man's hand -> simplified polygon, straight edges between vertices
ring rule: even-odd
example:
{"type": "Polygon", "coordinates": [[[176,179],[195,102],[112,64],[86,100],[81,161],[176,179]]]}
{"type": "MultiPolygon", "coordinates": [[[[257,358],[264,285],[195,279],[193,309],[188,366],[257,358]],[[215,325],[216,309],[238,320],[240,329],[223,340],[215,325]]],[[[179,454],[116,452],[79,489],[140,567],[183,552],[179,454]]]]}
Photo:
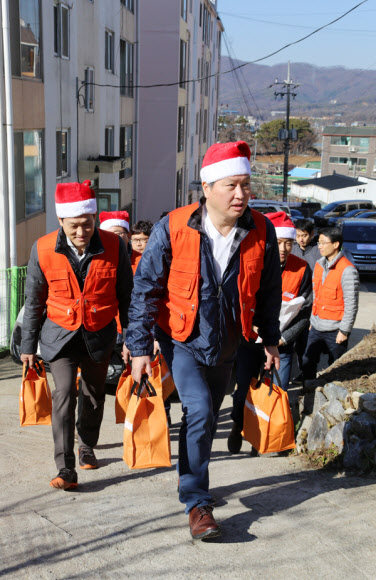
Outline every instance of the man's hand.
{"type": "Polygon", "coordinates": [[[265,346],[264,351],[265,349],[265,354],[267,358],[264,367],[266,370],[270,370],[273,364],[278,372],[280,365],[280,357],[279,353],[278,348],[277,346],[265,346]]]}
{"type": "Polygon", "coordinates": [[[147,373],[149,377],[152,375],[151,362],[150,355],[144,356],[132,357],[132,376],[134,380],[138,383],[140,383],[142,374],[147,373]]]}
{"type": "Polygon", "coordinates": [[[336,338],[336,342],[337,344],[341,344],[342,343],[348,339],[348,336],[344,334],[340,331],[339,330],[336,338]]]}
{"type": "Polygon", "coordinates": [[[124,359],[124,364],[127,365],[130,361],[131,359],[130,352],[126,346],[124,342],[123,344],[122,355],[123,361],[124,359]]]}
{"type": "Polygon", "coordinates": [[[21,359],[22,363],[27,364],[28,364],[30,368],[34,368],[35,363],[37,359],[37,355],[35,354],[21,354],[21,359]]]}

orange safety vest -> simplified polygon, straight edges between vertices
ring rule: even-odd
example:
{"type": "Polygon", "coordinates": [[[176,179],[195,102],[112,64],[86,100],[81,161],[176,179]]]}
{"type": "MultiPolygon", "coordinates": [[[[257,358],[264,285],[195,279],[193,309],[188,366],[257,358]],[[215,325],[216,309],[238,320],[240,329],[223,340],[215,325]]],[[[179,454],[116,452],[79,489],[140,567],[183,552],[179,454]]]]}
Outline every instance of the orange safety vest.
{"type": "Polygon", "coordinates": [[[322,283],[323,267],[317,262],[315,266],[313,278],[314,299],[312,311],[313,315],[325,320],[330,320],[341,321],[344,314],[344,303],[343,292],[341,282],[342,275],[345,269],[350,266],[354,267],[352,263],[343,255],[329,271],[325,279],[324,283],[322,283]]]}
{"type": "Polygon", "coordinates": [[[306,261],[299,257],[292,254],[290,254],[287,259],[285,267],[282,276],[282,301],[290,301],[298,296],[301,283],[305,272],[308,265],[306,261]]]}
{"type": "MultiPolygon", "coordinates": [[[[200,205],[196,203],[174,210],[169,215],[169,224],[172,255],[172,259],[167,286],[166,296],[159,312],[158,325],[170,336],[180,342],[186,341],[193,331],[199,304],[200,260],[200,245],[201,237],[200,232],[186,225],[190,216],[200,205]]],[[[238,285],[240,302],[242,331],[246,339],[258,337],[251,328],[256,305],[256,294],[260,284],[261,274],[263,269],[266,240],[266,224],[264,215],[251,209],[256,228],[251,230],[240,245],[240,269],[238,279],[238,285]]]]}
{"type": "Polygon", "coordinates": [[[132,250],[131,259],[131,265],[133,272],[133,276],[136,272],[136,270],[139,262],[142,256],[142,254],[136,253],[133,251],[132,250]]]}
{"type": "Polygon", "coordinates": [[[85,329],[92,332],[99,331],[111,322],[115,317],[118,311],[118,302],[116,291],[117,270],[119,258],[119,238],[110,232],[98,230],[104,250],[103,254],[93,255],[82,292],[68,258],[64,255],[55,251],[58,231],[53,232],[39,239],[37,245],[39,264],[47,280],[48,285],[47,310],[47,317],[54,322],[65,329],[73,331],[84,325],[85,329]]]}

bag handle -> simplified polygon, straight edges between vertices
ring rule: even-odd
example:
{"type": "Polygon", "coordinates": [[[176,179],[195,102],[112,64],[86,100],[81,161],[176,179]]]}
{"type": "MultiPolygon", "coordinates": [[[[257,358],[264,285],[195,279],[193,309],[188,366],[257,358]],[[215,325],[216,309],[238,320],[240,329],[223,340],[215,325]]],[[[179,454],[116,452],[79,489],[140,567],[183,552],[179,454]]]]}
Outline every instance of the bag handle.
{"type": "MultiPolygon", "coordinates": [[[[146,389],[148,397],[149,396],[157,396],[156,392],[154,388],[148,379],[148,375],[146,373],[142,375],[137,391],[137,400],[139,399],[142,392],[144,388],[146,389]]],[[[133,395],[136,391],[136,387],[138,383],[135,380],[134,382],[131,389],[131,395],[133,395]]]]}
{"type": "MultiPolygon", "coordinates": [[[[281,382],[279,374],[274,364],[271,366],[270,373],[270,386],[268,396],[272,396],[271,395],[273,391],[274,375],[276,376],[278,383],[278,385],[281,389],[281,382]]],[[[268,370],[263,367],[261,367],[258,381],[257,382],[255,387],[256,389],[260,388],[263,381],[263,379],[267,371],[268,370]]]]}
{"type": "MultiPolygon", "coordinates": [[[[43,368],[40,361],[37,358],[34,364],[34,368],[39,378],[43,378],[43,368]]],[[[24,364],[23,375],[23,379],[26,379],[29,368],[30,370],[29,362],[28,362],[24,364]]]]}

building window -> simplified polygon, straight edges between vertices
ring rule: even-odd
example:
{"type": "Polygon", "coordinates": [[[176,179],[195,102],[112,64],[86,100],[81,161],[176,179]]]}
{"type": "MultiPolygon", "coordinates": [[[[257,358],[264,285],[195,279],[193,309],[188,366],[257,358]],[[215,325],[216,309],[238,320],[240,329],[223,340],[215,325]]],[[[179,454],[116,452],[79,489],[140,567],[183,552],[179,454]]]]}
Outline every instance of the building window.
{"type": "Polygon", "coordinates": [[[114,33],[108,30],[105,30],[105,69],[113,73],[114,71],[114,33]]]}
{"type": "Polygon", "coordinates": [[[109,126],[105,128],[105,156],[114,156],[114,126],[109,126]]]}
{"type": "Polygon", "coordinates": [[[180,40],[180,58],[179,79],[179,83],[181,88],[186,88],[186,83],[185,85],[186,77],[186,42],[182,40],[180,40]]]}
{"type": "Polygon", "coordinates": [[[335,157],[331,156],[330,158],[329,156],[329,163],[332,164],[347,164],[348,162],[348,158],[346,157],[335,157]]]}
{"type": "Polygon", "coordinates": [[[369,149],[369,138],[361,137],[351,137],[350,144],[350,148],[354,148],[357,152],[364,153],[368,153],[369,149]]]}
{"type": "Polygon", "coordinates": [[[94,112],[94,69],[91,67],[86,67],[85,70],[85,108],[87,112],[94,112]]]}
{"type": "Polygon", "coordinates": [[[56,177],[59,178],[69,175],[70,171],[70,134],[69,129],[56,130],[56,177]]]}
{"type": "Polygon", "coordinates": [[[133,128],[132,124],[127,126],[120,126],[120,135],[119,154],[122,159],[124,159],[124,169],[119,172],[119,179],[128,178],[132,176],[132,158],[133,136],[133,128]]]}
{"type": "Polygon", "coordinates": [[[13,0],[9,5],[11,19],[17,16],[17,10],[18,8],[19,26],[19,37],[16,33],[14,40],[11,35],[12,55],[12,60],[14,54],[16,61],[14,67],[12,62],[12,70],[13,74],[36,78],[41,78],[40,51],[40,5],[39,0],[19,0],[19,2],[13,0]],[[19,39],[20,45],[17,44],[19,39]]]}
{"type": "Polygon", "coordinates": [[[176,182],[176,208],[180,207],[182,206],[182,202],[183,182],[183,169],[181,169],[177,171],[176,182]]]}
{"type": "Polygon", "coordinates": [[[348,146],[350,143],[350,137],[344,136],[331,136],[330,140],[330,144],[333,145],[348,146]]]}
{"type": "Polygon", "coordinates": [[[65,58],[69,58],[69,7],[59,2],[54,4],[54,51],[55,55],[65,58]]]}
{"type": "Polygon", "coordinates": [[[134,13],[134,0],[120,0],[121,4],[127,8],[127,9],[133,13],[134,13]]]}
{"type": "Polygon", "coordinates": [[[205,143],[207,142],[207,138],[208,120],[208,111],[206,108],[204,112],[203,132],[203,143],[205,143]]]}
{"type": "Polygon", "coordinates": [[[120,94],[129,97],[133,97],[133,69],[134,49],[134,45],[125,40],[121,39],[120,42],[120,94]]]}
{"type": "Polygon", "coordinates": [[[209,64],[207,61],[205,64],[205,96],[208,96],[209,94],[209,64]]]}
{"type": "Polygon", "coordinates": [[[44,210],[45,199],[44,186],[44,165],[43,161],[44,157],[43,146],[43,131],[34,130],[25,132],[19,131],[14,131],[14,147],[16,199],[16,217],[17,222],[44,210]]]}
{"type": "Polygon", "coordinates": [[[183,19],[183,20],[187,21],[187,0],[181,0],[181,16],[183,19]]]}
{"type": "Polygon", "coordinates": [[[177,151],[181,153],[184,149],[185,127],[185,107],[179,107],[178,112],[178,142],[177,151]]]}

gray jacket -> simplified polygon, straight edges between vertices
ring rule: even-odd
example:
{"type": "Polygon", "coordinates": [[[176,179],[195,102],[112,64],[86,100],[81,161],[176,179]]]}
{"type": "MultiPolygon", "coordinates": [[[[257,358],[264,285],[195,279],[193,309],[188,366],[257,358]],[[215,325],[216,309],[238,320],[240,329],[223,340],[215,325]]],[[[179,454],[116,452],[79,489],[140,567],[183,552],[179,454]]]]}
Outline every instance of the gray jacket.
{"type": "MultiPolygon", "coordinates": [[[[324,332],[340,330],[347,334],[350,333],[354,325],[358,309],[359,291],[360,284],[358,271],[355,267],[349,266],[343,272],[341,279],[341,284],[344,300],[344,314],[341,321],[331,320],[324,320],[312,314],[311,317],[311,323],[314,328],[319,331],[324,332]]],[[[320,258],[318,262],[323,268],[322,282],[324,282],[330,270],[344,255],[342,251],[329,263],[325,257],[320,258]]],[[[313,300],[315,299],[315,294],[313,290],[314,295],[313,300]]]]}
{"type": "MultiPolygon", "coordinates": [[[[71,331],[61,327],[45,316],[45,310],[48,293],[48,284],[39,264],[37,242],[32,249],[27,273],[25,293],[26,297],[22,333],[21,352],[27,354],[36,354],[39,339],[41,355],[44,360],[51,361],[58,355],[61,350],[78,332],[82,332],[88,351],[93,360],[100,362],[106,359],[113,349],[116,339],[116,323],[115,319],[98,332],[89,332],[82,325],[77,331],[71,331]]],[[[78,261],[69,247],[66,236],[61,228],[57,238],[55,252],[66,255],[82,290],[93,257],[105,252],[97,229],[94,232],[83,259],[78,261]]],[[[119,239],[119,257],[116,286],[116,292],[119,303],[119,314],[122,327],[126,328],[128,321],[128,311],[133,283],[133,275],[126,247],[122,239],[119,239]]]]}
{"type": "Polygon", "coordinates": [[[291,253],[305,260],[309,265],[312,273],[313,273],[316,262],[321,258],[321,254],[317,245],[317,236],[309,244],[306,249],[302,250],[298,243],[295,242],[291,253]]]}

